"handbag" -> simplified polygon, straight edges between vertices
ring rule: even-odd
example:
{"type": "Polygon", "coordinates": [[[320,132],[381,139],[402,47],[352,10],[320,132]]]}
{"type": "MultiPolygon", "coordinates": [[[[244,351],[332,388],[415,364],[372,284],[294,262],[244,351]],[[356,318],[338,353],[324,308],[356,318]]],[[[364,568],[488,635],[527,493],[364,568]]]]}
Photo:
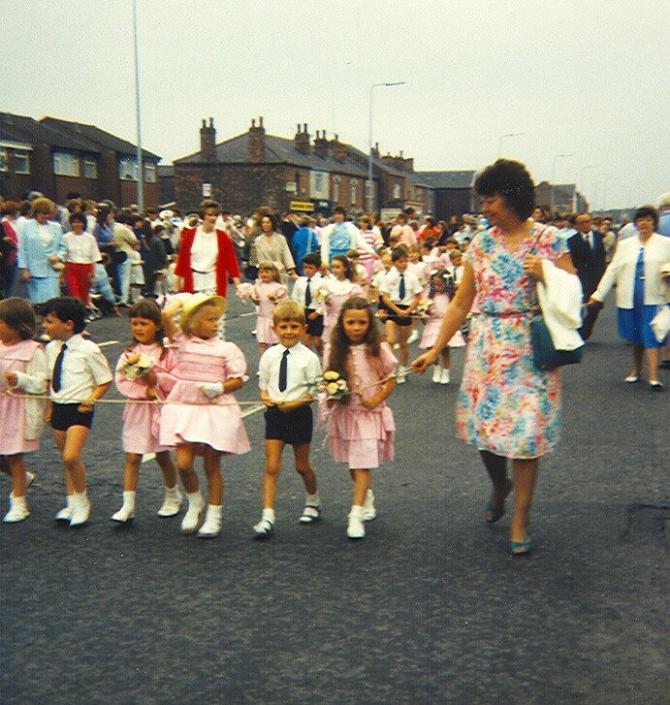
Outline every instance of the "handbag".
{"type": "Polygon", "coordinates": [[[650,324],[656,338],[659,343],[662,343],[670,331],[670,304],[667,304],[660,306],[650,324]]]}
{"type": "MultiPolygon", "coordinates": [[[[530,322],[530,336],[534,365],[538,370],[549,371],[561,366],[578,363],[582,360],[583,345],[573,350],[557,350],[554,345],[549,330],[538,305],[535,314],[530,322]]],[[[544,232],[544,228],[536,238],[528,254],[534,254],[538,241],[544,232]]]]}

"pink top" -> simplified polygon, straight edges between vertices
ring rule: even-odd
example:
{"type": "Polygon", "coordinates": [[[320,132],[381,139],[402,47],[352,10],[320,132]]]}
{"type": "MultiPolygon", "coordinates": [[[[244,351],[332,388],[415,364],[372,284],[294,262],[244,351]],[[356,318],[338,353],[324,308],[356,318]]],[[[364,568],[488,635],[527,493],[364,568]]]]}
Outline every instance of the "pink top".
{"type": "MultiPolygon", "coordinates": [[[[341,309],[345,302],[350,298],[357,296],[364,296],[364,291],[360,285],[348,280],[337,280],[333,278],[326,278],[322,284],[322,288],[326,289],[329,293],[324,305],[325,310],[324,323],[324,329],[329,332],[336,323],[341,309]]],[[[326,340],[327,333],[324,331],[324,340],[326,340]]]]}
{"type": "Polygon", "coordinates": [[[260,317],[272,319],[274,309],[279,301],[288,297],[288,290],[286,286],[277,282],[273,282],[265,283],[258,281],[255,286],[254,298],[258,303],[259,309],[258,316],[260,317]]]}

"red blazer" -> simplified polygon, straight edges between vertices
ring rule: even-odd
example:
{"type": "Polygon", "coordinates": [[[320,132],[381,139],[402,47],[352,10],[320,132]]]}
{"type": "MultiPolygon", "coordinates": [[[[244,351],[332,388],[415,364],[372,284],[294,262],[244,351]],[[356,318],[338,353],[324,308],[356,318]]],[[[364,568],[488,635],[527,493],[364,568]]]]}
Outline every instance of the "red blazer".
{"type": "MultiPolygon", "coordinates": [[[[240,270],[232,242],[228,234],[224,231],[217,229],[216,233],[218,242],[218,255],[216,261],[216,286],[217,294],[226,297],[228,277],[240,277],[240,270]]],[[[182,291],[194,293],[193,284],[193,273],[191,267],[191,251],[197,228],[183,229],[175,270],[175,274],[183,279],[182,291]]]]}

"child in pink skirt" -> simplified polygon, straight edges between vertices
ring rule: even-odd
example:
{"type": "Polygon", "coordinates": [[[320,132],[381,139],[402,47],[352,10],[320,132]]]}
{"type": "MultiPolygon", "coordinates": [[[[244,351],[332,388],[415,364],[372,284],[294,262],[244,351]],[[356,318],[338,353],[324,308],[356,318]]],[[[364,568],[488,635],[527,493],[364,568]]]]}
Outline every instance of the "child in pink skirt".
{"type": "Polygon", "coordinates": [[[371,469],[379,467],[383,460],[393,460],[395,427],[392,411],[384,402],[394,389],[397,360],[386,342],[381,342],[378,328],[369,302],[360,296],[349,299],[343,304],[329,344],[325,346],[323,371],[336,371],[347,380],[351,394],[346,400],[321,402],[327,405],[327,437],[330,452],[336,462],[348,463],[353,483],[352,503],[347,532],[349,539],[361,539],[365,537],[365,522],[376,517],[370,474],[371,469]]]}
{"type": "Polygon", "coordinates": [[[256,336],[261,354],[270,346],[276,344],[280,341],[273,329],[273,315],[274,309],[278,302],[288,297],[288,288],[281,283],[281,275],[276,265],[270,261],[263,261],[258,264],[259,279],[256,284],[253,300],[258,306],[258,312],[256,324],[256,336]]]}
{"type": "MultiPolygon", "coordinates": [[[[455,285],[452,274],[449,270],[441,269],[431,275],[429,286],[428,298],[432,300],[420,345],[422,349],[431,349],[437,338],[442,321],[450,302],[450,298],[455,292],[455,285]]],[[[449,384],[450,380],[450,348],[465,347],[465,341],[462,334],[459,330],[451,339],[446,347],[442,350],[441,357],[435,364],[432,380],[434,383],[449,384]]]]}
{"type": "Polygon", "coordinates": [[[340,310],[345,302],[352,297],[360,297],[364,295],[363,288],[355,282],[355,272],[349,259],[343,255],[335,255],[331,260],[330,269],[332,275],[323,279],[318,298],[323,304],[323,309],[319,311],[324,313],[324,329],[322,338],[325,343],[330,342],[330,335],[337,321],[340,310]]]}
{"type": "Polygon", "coordinates": [[[176,446],[176,462],[188,499],[189,506],[181,524],[181,533],[190,534],[196,532],[204,506],[197,476],[193,469],[195,454],[203,455],[208,484],[208,504],[204,523],[198,532],[200,538],[213,538],[221,533],[223,486],[220,464],[222,454],[239,454],[251,450],[242,420],[240,408],[232,394],[246,382],[246,362],[242,351],[233,343],[220,340],[218,336],[218,323],[225,310],[225,298],[198,293],[186,298],[177,298],[163,310],[163,325],[175,347],[175,365],[170,374],[175,382],[161,410],[159,441],[162,446],[176,446]],[[182,308],[179,326],[174,323],[173,316],[182,308]]]}
{"type": "Polygon", "coordinates": [[[26,501],[26,489],[34,477],[25,470],[24,454],[38,450],[45,403],[38,400],[9,396],[9,390],[21,395],[29,394],[42,395],[47,391],[48,371],[46,356],[39,343],[31,339],[37,329],[33,309],[29,302],[20,298],[12,297],[0,301],[0,470],[12,478],[12,491],[10,495],[10,508],[3,521],[7,523],[15,523],[25,520],[30,514],[26,501]]]}
{"type": "Polygon", "coordinates": [[[176,470],[168,449],[159,445],[158,436],[160,411],[158,406],[152,405],[148,401],[163,399],[164,391],[159,388],[159,374],[164,383],[174,363],[174,354],[163,345],[164,333],[160,308],[154,300],[144,299],[130,308],[129,315],[133,344],[122,353],[116,366],[115,383],[120,393],[128,399],[123,415],[122,441],[125,453],[123,503],[122,508],[112,516],[112,520],[124,523],[134,518],[137,488],[141,462],[143,454],[154,453],[158,465],[162,472],[165,486],[164,501],[157,514],[164,517],[177,515],[181,507],[181,495],[176,483],[176,470]]]}

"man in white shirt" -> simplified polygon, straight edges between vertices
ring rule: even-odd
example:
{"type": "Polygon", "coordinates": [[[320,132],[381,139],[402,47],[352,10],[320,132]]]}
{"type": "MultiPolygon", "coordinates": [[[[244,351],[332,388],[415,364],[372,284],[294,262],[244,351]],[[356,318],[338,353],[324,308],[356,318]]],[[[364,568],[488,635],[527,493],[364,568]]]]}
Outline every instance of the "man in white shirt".
{"type": "Polygon", "coordinates": [[[400,247],[393,250],[391,257],[394,266],[384,279],[380,289],[383,301],[390,314],[388,318],[392,327],[393,339],[388,342],[393,344],[397,338],[400,346],[399,356],[400,360],[397,383],[405,383],[408,371],[409,346],[408,342],[412,326],[412,315],[421,298],[422,287],[417,277],[408,270],[408,258],[405,249],[400,247]]]}

